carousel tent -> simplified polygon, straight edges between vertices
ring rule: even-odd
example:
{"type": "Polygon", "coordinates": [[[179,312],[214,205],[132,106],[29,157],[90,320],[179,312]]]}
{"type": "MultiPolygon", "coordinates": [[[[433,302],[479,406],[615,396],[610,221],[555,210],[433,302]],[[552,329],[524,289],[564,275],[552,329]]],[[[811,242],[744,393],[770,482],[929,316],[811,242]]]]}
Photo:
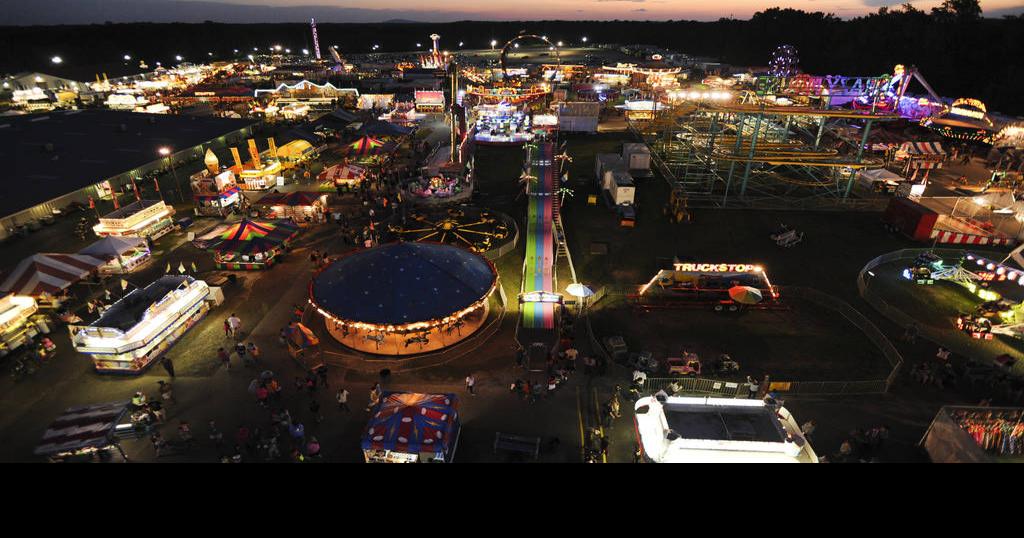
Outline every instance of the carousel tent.
{"type": "Polygon", "coordinates": [[[394,149],[395,145],[391,143],[386,143],[376,138],[368,136],[364,136],[359,139],[351,143],[346,146],[346,153],[351,156],[360,157],[378,155],[391,152],[394,149]]]}
{"type": "Polygon", "coordinates": [[[271,193],[266,195],[257,202],[257,205],[266,206],[287,206],[291,207],[302,206],[312,206],[319,202],[322,194],[316,192],[300,191],[295,191],[286,193],[271,193]]]}
{"type": "Polygon", "coordinates": [[[319,220],[325,210],[326,195],[318,192],[298,191],[284,193],[272,193],[265,196],[256,203],[258,207],[269,209],[272,213],[271,217],[279,219],[284,218],[289,218],[297,222],[302,222],[305,218],[319,220]]]}
{"type": "Polygon", "coordinates": [[[312,300],[336,319],[377,325],[398,326],[412,323],[439,320],[470,308],[487,298],[496,285],[497,275],[495,269],[486,259],[462,248],[438,243],[393,243],[367,250],[357,251],[336,261],[316,276],[311,286],[312,300]]]}
{"type": "Polygon", "coordinates": [[[105,264],[107,260],[95,256],[79,254],[36,254],[20,262],[7,278],[0,286],[0,291],[8,291],[20,295],[39,296],[43,294],[56,294],[84,278],[105,264]]]}
{"type": "Polygon", "coordinates": [[[145,239],[141,237],[131,236],[107,236],[93,243],[87,247],[79,251],[79,254],[87,255],[108,260],[107,266],[118,266],[114,269],[125,269],[125,264],[124,256],[133,252],[145,251],[144,257],[149,257],[149,248],[145,239]]]}
{"type": "Polygon", "coordinates": [[[449,457],[457,442],[459,422],[456,396],[452,394],[426,394],[385,392],[379,405],[374,409],[374,413],[362,438],[363,451],[381,450],[411,454],[429,453],[449,457]]]}
{"type": "Polygon", "coordinates": [[[223,256],[227,254],[248,255],[269,252],[285,244],[296,236],[299,230],[298,226],[287,220],[258,221],[246,219],[238,222],[219,235],[220,241],[209,248],[216,253],[223,256]]]}

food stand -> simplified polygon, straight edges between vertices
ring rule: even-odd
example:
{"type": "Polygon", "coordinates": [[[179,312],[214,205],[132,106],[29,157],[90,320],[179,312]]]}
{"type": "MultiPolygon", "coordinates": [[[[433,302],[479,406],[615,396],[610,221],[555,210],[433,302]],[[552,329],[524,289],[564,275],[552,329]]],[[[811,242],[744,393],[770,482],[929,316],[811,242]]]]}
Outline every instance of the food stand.
{"type": "Polygon", "coordinates": [[[946,153],[940,142],[905,142],[897,149],[894,160],[903,163],[903,176],[908,177],[912,181],[916,181],[919,170],[926,170],[924,175],[926,179],[931,169],[941,168],[946,158],[946,153]]]}
{"type": "Polygon", "coordinates": [[[97,372],[137,375],[174,345],[186,331],[205,316],[209,310],[210,289],[205,282],[186,275],[164,275],[144,288],[135,289],[116,302],[95,321],[88,325],[69,325],[73,345],[77,351],[91,355],[97,372]]]}
{"type": "Polygon", "coordinates": [[[68,408],[48,427],[34,453],[39,456],[44,456],[52,463],[69,462],[103,461],[109,449],[115,449],[126,462],[128,458],[118,442],[119,438],[135,433],[136,428],[130,412],[131,404],[127,401],[115,402],[68,408]]]}
{"type": "Polygon", "coordinates": [[[327,201],[328,195],[316,192],[296,191],[287,193],[269,193],[254,204],[259,208],[261,217],[271,219],[289,219],[300,225],[324,222],[327,209],[327,201]]]}
{"type": "Polygon", "coordinates": [[[7,294],[0,298],[0,358],[5,356],[24,345],[40,333],[46,334],[50,331],[44,315],[38,314],[38,305],[32,297],[7,294]]]}
{"type": "Polygon", "coordinates": [[[109,236],[95,242],[89,246],[81,250],[79,254],[87,255],[102,259],[108,260],[105,264],[99,267],[99,273],[105,275],[130,273],[144,264],[151,259],[151,251],[146,240],[140,237],[119,237],[109,236]]]}
{"type": "Polygon", "coordinates": [[[92,228],[99,237],[114,236],[130,236],[146,238],[155,240],[170,232],[173,228],[173,221],[174,209],[161,200],[141,200],[124,206],[105,216],[100,218],[99,223],[92,228]]]}
{"type": "Polygon", "coordinates": [[[214,255],[214,260],[218,269],[239,270],[257,270],[271,267],[275,262],[277,257],[285,252],[292,239],[298,235],[300,227],[288,220],[279,219],[275,220],[243,220],[231,226],[225,231],[219,234],[219,240],[208,248],[214,255]]]}
{"type": "Polygon", "coordinates": [[[372,411],[373,415],[363,435],[361,443],[366,463],[411,463],[452,462],[457,448],[461,427],[458,410],[458,400],[455,394],[433,394],[384,392],[380,402],[372,411]]]}

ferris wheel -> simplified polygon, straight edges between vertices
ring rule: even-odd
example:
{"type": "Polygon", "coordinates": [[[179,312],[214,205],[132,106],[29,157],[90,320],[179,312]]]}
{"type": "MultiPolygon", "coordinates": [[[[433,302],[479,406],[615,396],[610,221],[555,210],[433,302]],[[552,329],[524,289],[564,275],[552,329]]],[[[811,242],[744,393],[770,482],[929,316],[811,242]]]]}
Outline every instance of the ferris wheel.
{"type": "Polygon", "coordinates": [[[502,47],[500,55],[500,63],[503,76],[508,80],[507,61],[507,51],[512,48],[520,41],[528,39],[539,41],[547,44],[554,53],[556,62],[559,67],[561,66],[559,51],[558,47],[556,46],[544,36],[540,36],[533,34],[520,34],[510,40],[502,47]]]}

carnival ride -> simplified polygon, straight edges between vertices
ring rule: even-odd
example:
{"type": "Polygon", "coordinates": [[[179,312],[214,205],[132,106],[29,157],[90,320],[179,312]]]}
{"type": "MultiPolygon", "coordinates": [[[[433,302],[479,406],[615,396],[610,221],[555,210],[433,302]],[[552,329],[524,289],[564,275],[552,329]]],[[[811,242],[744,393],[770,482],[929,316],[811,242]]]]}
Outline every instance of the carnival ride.
{"type": "Polygon", "coordinates": [[[430,214],[415,213],[409,216],[405,225],[396,223],[388,226],[388,231],[405,241],[421,242],[426,241],[450,244],[463,247],[477,253],[483,253],[495,248],[495,242],[507,239],[510,235],[510,227],[506,220],[488,211],[469,208],[452,208],[442,213],[430,214]]]}
{"type": "Polygon", "coordinates": [[[844,200],[850,195],[858,169],[883,167],[883,159],[863,155],[867,139],[874,122],[897,120],[898,115],[884,112],[757,104],[701,102],[695,108],[693,104],[679,105],[680,111],[666,110],[667,120],[654,120],[649,126],[630,124],[631,129],[648,143],[656,157],[655,162],[672,185],[685,191],[692,206],[700,205],[725,206],[731,197],[745,203],[766,202],[784,206],[799,200],[828,198],[844,200]],[[850,137],[849,132],[859,132],[859,137],[850,137]]]}
{"type": "Polygon", "coordinates": [[[549,50],[553,52],[557,65],[561,67],[561,61],[557,47],[545,37],[532,34],[520,34],[507,42],[502,48],[500,54],[500,62],[503,78],[502,82],[492,85],[467,85],[466,94],[473,96],[485,104],[506,103],[515,105],[529,102],[547,95],[553,90],[548,82],[533,82],[520,80],[510,74],[508,67],[508,54],[509,50],[517,47],[519,42],[525,40],[538,40],[548,45],[549,50]]]}

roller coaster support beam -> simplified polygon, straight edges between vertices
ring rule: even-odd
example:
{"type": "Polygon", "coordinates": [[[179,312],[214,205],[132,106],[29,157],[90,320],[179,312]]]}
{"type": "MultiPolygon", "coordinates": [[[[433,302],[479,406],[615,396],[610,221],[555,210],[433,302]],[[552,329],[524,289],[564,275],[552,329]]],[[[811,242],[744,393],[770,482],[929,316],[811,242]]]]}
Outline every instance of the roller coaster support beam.
{"type": "MultiPolygon", "coordinates": [[[[736,119],[736,139],[733,151],[733,153],[738,155],[742,142],[743,124],[745,120],[745,115],[741,113],[736,119]]],[[[730,163],[723,200],[723,206],[725,206],[730,189],[737,160],[732,160],[730,163]]],[[[711,154],[709,154],[709,159],[711,158],[711,154]]]]}
{"type": "Polygon", "coordinates": [[[744,197],[753,163],[753,159],[755,152],[757,139],[764,114],[758,114],[751,139],[747,162],[745,168],[740,189],[740,198],[744,197]]]}
{"type": "MultiPolygon", "coordinates": [[[[867,143],[873,122],[871,119],[866,120],[862,136],[856,154],[856,163],[860,163],[862,159],[864,149],[867,143]]],[[[856,170],[851,170],[851,171],[843,197],[844,199],[848,198],[849,194],[851,191],[856,175],[856,170]]]]}
{"type": "Polygon", "coordinates": [[[825,116],[821,116],[819,123],[819,128],[815,140],[814,149],[818,150],[820,146],[821,139],[823,135],[825,124],[825,116]]]}

